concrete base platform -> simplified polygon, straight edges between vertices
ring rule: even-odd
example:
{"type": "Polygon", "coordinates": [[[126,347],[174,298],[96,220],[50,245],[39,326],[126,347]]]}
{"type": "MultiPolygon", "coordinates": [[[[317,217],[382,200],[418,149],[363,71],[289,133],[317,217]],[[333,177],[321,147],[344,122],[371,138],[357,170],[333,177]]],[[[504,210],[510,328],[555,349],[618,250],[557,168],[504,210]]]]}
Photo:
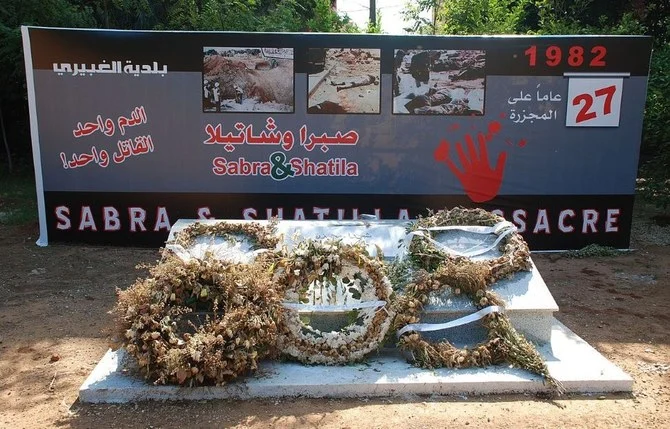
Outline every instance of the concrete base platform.
{"type": "MultiPolygon", "coordinates": [[[[386,350],[363,364],[339,367],[309,366],[293,363],[265,362],[256,375],[219,387],[197,387],[155,386],[123,372],[125,355],[123,351],[108,351],[82,386],[79,393],[79,401],[91,403],[122,403],[146,400],[179,400],[244,399],[278,397],[373,397],[417,395],[489,394],[548,391],[541,378],[522,370],[501,366],[490,367],[485,369],[437,370],[423,370],[408,364],[396,350],[386,350]]],[[[555,319],[550,342],[538,348],[548,365],[551,374],[563,384],[567,392],[631,392],[633,384],[632,378],[606,359],[579,337],[555,319]]]]}

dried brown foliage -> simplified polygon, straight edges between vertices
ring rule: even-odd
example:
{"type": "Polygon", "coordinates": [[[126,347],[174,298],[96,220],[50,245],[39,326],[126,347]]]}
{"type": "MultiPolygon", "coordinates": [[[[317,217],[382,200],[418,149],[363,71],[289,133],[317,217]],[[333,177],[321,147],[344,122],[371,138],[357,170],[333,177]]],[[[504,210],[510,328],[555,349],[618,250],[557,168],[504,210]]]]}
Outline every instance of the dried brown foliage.
{"type": "MultiPolygon", "coordinates": [[[[493,259],[474,261],[466,257],[450,255],[437,248],[427,240],[414,239],[410,244],[409,257],[415,272],[404,289],[404,295],[395,300],[394,309],[397,314],[393,325],[394,329],[400,329],[408,324],[419,323],[423,306],[429,299],[429,294],[449,291],[455,295],[466,294],[479,309],[492,305],[504,306],[503,300],[488,288],[496,282],[519,271],[528,271],[532,268],[528,246],[518,233],[513,232],[502,239],[498,246],[503,256],[493,259]]],[[[560,393],[563,387],[549,373],[546,365],[534,346],[514,329],[506,315],[493,313],[485,316],[482,322],[488,331],[488,340],[472,347],[459,349],[447,341],[434,343],[425,340],[416,332],[407,332],[399,339],[399,347],[409,353],[418,366],[427,368],[446,367],[450,368],[479,367],[506,362],[540,375],[560,393]]],[[[481,209],[455,208],[451,210],[442,210],[426,218],[419,219],[413,226],[413,230],[444,226],[461,225],[493,226],[505,220],[501,217],[481,209]]]]}
{"type": "MultiPolygon", "coordinates": [[[[278,356],[279,352],[291,358],[310,364],[344,364],[361,360],[383,342],[391,324],[395,330],[420,321],[421,313],[431,294],[449,291],[455,295],[465,294],[480,309],[492,305],[504,306],[503,300],[488,288],[497,281],[519,271],[531,269],[528,246],[516,231],[504,237],[499,244],[502,257],[480,261],[447,254],[426,240],[412,240],[408,260],[394,272],[368,255],[364,245],[346,245],[338,240],[303,240],[290,252],[264,252],[249,264],[226,263],[210,256],[185,262],[167,250],[159,264],[151,268],[150,276],[119,292],[115,312],[124,347],[137,360],[141,373],[157,383],[189,384],[222,384],[256,369],[260,359],[278,356]],[[282,300],[305,303],[309,293],[315,294],[316,283],[326,288],[327,302],[339,296],[328,287],[346,287],[354,300],[386,301],[389,305],[356,312],[355,320],[339,331],[322,332],[302,321],[297,311],[283,307],[282,300]],[[403,293],[393,296],[386,272],[403,278],[403,293]]],[[[488,341],[461,350],[446,341],[434,343],[424,340],[418,333],[408,332],[399,339],[399,347],[411,354],[416,365],[427,368],[444,367],[452,368],[479,367],[506,362],[542,375],[557,391],[561,391],[560,383],[553,379],[533,345],[514,329],[505,314],[486,315],[482,321],[488,332],[488,341]]],[[[199,236],[221,236],[236,240],[242,235],[248,236],[254,247],[275,249],[280,239],[275,233],[274,222],[264,226],[254,223],[195,224],[181,231],[173,243],[188,247],[199,236]]],[[[413,229],[452,225],[494,226],[505,219],[480,209],[471,210],[458,208],[438,212],[417,222],[413,229]]]]}
{"type": "Polygon", "coordinates": [[[281,240],[281,237],[275,233],[275,227],[278,220],[274,219],[265,225],[256,222],[242,223],[219,222],[211,224],[196,222],[176,233],[173,243],[186,247],[190,246],[197,237],[205,236],[216,237],[228,237],[234,240],[236,235],[243,235],[248,237],[255,248],[261,248],[274,249],[281,240]]]}
{"type": "Polygon", "coordinates": [[[229,264],[210,258],[186,262],[166,252],[163,260],[151,269],[149,277],[138,281],[127,290],[118,291],[118,300],[114,311],[120,336],[128,353],[136,358],[140,370],[145,377],[159,384],[171,383],[184,385],[211,384],[221,385],[230,380],[255,370],[260,359],[276,355],[277,320],[282,312],[281,302],[283,294],[275,289],[269,274],[272,255],[268,254],[258,258],[251,264],[229,264]]]}

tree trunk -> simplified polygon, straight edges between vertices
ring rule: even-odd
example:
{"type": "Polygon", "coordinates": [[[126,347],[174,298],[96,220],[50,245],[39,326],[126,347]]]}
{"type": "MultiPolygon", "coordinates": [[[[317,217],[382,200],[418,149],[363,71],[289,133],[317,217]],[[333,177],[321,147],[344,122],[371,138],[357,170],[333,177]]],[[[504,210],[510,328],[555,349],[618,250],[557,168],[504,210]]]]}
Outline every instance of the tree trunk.
{"type": "Polygon", "coordinates": [[[7,139],[6,134],[2,112],[1,103],[0,106],[0,127],[2,134],[4,144],[7,156],[8,164],[8,169],[9,173],[12,173],[13,169],[11,154],[7,139]]]}

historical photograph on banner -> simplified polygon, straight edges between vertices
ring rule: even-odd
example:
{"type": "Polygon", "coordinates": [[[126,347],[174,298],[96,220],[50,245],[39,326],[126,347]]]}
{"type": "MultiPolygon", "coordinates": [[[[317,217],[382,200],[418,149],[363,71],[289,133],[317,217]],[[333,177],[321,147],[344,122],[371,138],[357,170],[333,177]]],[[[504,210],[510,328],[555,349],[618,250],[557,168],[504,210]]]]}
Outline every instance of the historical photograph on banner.
{"type": "Polygon", "coordinates": [[[484,115],[486,51],[478,50],[406,50],[396,49],[394,53],[393,100],[393,114],[450,115],[484,115]]]}
{"type": "Polygon", "coordinates": [[[380,113],[380,49],[310,48],[308,52],[308,70],[309,76],[308,113],[325,114],[376,114],[380,113]]]}
{"type": "Polygon", "coordinates": [[[247,48],[225,47],[203,47],[203,91],[202,95],[204,112],[279,112],[292,113],[294,109],[294,94],[293,79],[294,65],[292,48],[247,48]]]}

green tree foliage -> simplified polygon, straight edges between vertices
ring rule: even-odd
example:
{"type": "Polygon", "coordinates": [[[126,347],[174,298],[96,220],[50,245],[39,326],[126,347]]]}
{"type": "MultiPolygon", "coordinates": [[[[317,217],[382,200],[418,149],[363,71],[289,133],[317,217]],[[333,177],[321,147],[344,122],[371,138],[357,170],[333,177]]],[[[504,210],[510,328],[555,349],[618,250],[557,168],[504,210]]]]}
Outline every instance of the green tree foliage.
{"type": "Polygon", "coordinates": [[[636,10],[647,30],[647,34],[654,36],[655,42],[660,46],[667,45],[670,41],[670,3],[666,0],[653,0],[649,1],[638,1],[634,3],[643,3],[636,10]]]}
{"type": "Polygon", "coordinates": [[[651,25],[658,29],[656,35],[667,34],[667,26],[670,21],[670,7],[664,2],[655,2],[616,0],[419,0],[407,4],[404,14],[408,20],[416,21],[412,31],[422,34],[455,34],[459,35],[476,34],[643,34],[646,28],[651,25]],[[652,11],[662,12],[652,19],[652,11]],[[657,21],[660,16],[664,16],[660,25],[657,21]],[[425,18],[430,15],[432,19],[425,18]]]}
{"type": "Polygon", "coordinates": [[[199,20],[199,12],[195,0],[176,0],[173,5],[168,11],[166,26],[166,28],[172,29],[195,30],[198,28],[199,20]]]}
{"type": "Polygon", "coordinates": [[[205,0],[200,10],[199,19],[199,30],[210,31],[232,30],[237,31],[253,31],[256,23],[255,8],[257,4],[253,1],[225,0],[205,0]]]}
{"type": "Polygon", "coordinates": [[[21,25],[61,26],[72,27],[92,27],[96,26],[92,11],[87,5],[75,4],[66,0],[3,0],[0,4],[0,83],[0,112],[3,116],[3,123],[6,128],[7,145],[10,153],[29,154],[30,148],[29,124],[25,77],[25,70],[22,50],[21,25]]]}
{"type": "Polygon", "coordinates": [[[376,19],[376,20],[373,24],[370,20],[368,23],[365,32],[369,34],[382,34],[383,32],[381,21],[382,17],[381,12],[378,8],[375,15],[376,19]]]}
{"type": "Polygon", "coordinates": [[[518,0],[514,1],[504,0],[458,0],[444,2],[444,8],[436,14],[438,29],[442,28],[444,32],[455,34],[510,34],[522,32],[526,30],[523,26],[527,8],[532,4],[534,0],[518,0]]]}
{"type": "Polygon", "coordinates": [[[666,43],[667,44],[657,47],[652,58],[650,78],[648,84],[648,93],[645,117],[647,124],[645,128],[645,140],[649,141],[648,150],[647,154],[653,154],[659,151],[662,145],[666,145],[670,143],[670,121],[668,115],[670,111],[670,75],[668,72],[670,69],[670,44],[666,43]]]}
{"type": "Polygon", "coordinates": [[[614,0],[604,3],[599,0],[535,0],[535,5],[538,11],[537,15],[539,19],[536,32],[540,34],[645,34],[645,26],[637,9],[627,7],[631,2],[614,0]]]}
{"type": "Polygon", "coordinates": [[[302,13],[306,10],[299,4],[292,0],[284,0],[275,6],[270,14],[264,15],[256,27],[257,31],[276,32],[293,32],[305,30],[305,25],[302,13]]]}
{"type": "Polygon", "coordinates": [[[422,34],[454,34],[458,35],[473,34],[505,34],[524,33],[528,31],[530,22],[537,8],[537,0],[419,0],[408,4],[404,12],[406,19],[416,21],[412,31],[422,34]],[[431,20],[425,17],[429,15],[433,16],[431,20]]]}
{"type": "Polygon", "coordinates": [[[441,4],[443,0],[418,0],[407,2],[403,11],[401,12],[405,21],[414,22],[410,27],[403,29],[408,32],[419,34],[437,34],[435,19],[435,15],[433,13],[433,19],[426,18],[426,14],[429,12],[435,12],[441,8],[441,4]]]}
{"type": "Polygon", "coordinates": [[[666,42],[657,47],[652,57],[650,78],[648,84],[648,92],[645,113],[645,122],[642,151],[642,157],[647,160],[641,167],[638,182],[638,188],[642,195],[653,202],[658,206],[667,209],[670,205],[670,96],[670,72],[670,43],[666,42]]]}
{"type": "Polygon", "coordinates": [[[308,31],[317,32],[330,32],[355,33],[360,31],[352,21],[347,17],[342,18],[331,8],[329,0],[316,0],[313,15],[308,21],[307,26],[308,31]]]}
{"type": "Polygon", "coordinates": [[[21,34],[20,25],[64,26],[71,27],[96,27],[90,7],[72,4],[66,0],[4,0],[0,5],[0,74],[3,78],[4,84],[0,86],[0,97],[4,104],[11,104],[25,98],[25,94],[14,89],[25,87],[21,34]]]}

